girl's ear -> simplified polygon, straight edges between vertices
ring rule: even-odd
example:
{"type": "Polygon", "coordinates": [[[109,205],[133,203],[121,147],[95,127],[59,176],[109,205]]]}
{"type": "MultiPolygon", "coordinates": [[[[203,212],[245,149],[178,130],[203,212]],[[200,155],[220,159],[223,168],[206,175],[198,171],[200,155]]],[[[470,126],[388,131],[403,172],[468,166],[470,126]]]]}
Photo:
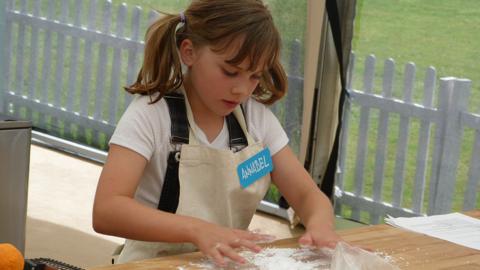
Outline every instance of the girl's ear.
{"type": "Polygon", "coordinates": [[[191,67],[195,61],[196,56],[195,51],[194,45],[190,39],[184,39],[181,43],[179,48],[180,56],[182,61],[186,66],[191,67]]]}

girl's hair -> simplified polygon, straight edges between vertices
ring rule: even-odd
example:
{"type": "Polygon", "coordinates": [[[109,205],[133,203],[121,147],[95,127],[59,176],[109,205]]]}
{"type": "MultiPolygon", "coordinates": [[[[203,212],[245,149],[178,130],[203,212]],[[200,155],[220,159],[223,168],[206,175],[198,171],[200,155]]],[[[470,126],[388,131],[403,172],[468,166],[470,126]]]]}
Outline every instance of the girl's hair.
{"type": "Polygon", "coordinates": [[[177,49],[184,39],[190,39],[197,48],[208,44],[217,53],[226,52],[234,42],[240,41],[241,45],[236,55],[227,61],[230,65],[238,65],[248,58],[249,63],[249,70],[254,71],[261,64],[266,65],[260,81],[253,93],[254,98],[265,104],[272,104],[286,93],[287,85],[286,74],[280,63],[280,56],[281,40],[270,13],[261,0],[193,0],[183,15],[176,15],[166,14],[151,25],[146,32],[144,60],[136,81],[133,85],[124,88],[129,92],[145,95],[159,94],[152,103],[156,102],[162,98],[164,94],[179,88],[183,81],[181,65],[177,49]]]}

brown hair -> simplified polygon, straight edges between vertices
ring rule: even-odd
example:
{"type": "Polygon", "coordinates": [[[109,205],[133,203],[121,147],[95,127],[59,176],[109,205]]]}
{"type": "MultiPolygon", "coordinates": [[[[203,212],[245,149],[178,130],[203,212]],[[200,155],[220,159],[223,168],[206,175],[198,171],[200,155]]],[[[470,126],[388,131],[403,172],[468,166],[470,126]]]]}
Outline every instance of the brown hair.
{"type": "Polygon", "coordinates": [[[253,97],[264,104],[271,104],[285,95],[287,87],[286,73],[280,63],[280,56],[281,40],[270,13],[261,0],[194,0],[184,13],[185,22],[182,21],[181,15],[166,14],[151,25],[146,32],[144,60],[136,81],[133,85],[125,88],[128,92],[149,95],[157,92],[161,93],[151,102],[154,103],[162,98],[164,94],[179,88],[183,81],[181,65],[177,49],[183,40],[188,38],[198,47],[206,45],[212,46],[214,52],[225,52],[233,42],[241,38],[242,44],[236,56],[226,62],[233,65],[238,65],[248,58],[250,65],[249,69],[253,71],[262,62],[266,67],[259,84],[253,93],[253,97]]]}

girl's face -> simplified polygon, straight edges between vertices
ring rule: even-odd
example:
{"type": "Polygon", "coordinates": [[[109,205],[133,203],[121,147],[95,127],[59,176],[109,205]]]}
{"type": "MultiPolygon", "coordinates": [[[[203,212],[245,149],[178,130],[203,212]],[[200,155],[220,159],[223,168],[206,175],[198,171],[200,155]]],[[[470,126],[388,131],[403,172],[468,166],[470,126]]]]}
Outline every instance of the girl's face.
{"type": "Polygon", "coordinates": [[[241,64],[237,66],[226,63],[236,55],[239,44],[235,44],[224,53],[215,53],[209,46],[205,46],[198,48],[193,47],[192,43],[188,39],[183,41],[180,47],[180,53],[184,64],[188,66],[188,72],[185,77],[185,88],[187,92],[192,109],[196,114],[203,113],[214,116],[225,116],[231,113],[238,105],[246,100],[252,93],[259,83],[263,70],[259,69],[252,71],[248,70],[249,64],[249,60],[244,60],[241,64]]]}

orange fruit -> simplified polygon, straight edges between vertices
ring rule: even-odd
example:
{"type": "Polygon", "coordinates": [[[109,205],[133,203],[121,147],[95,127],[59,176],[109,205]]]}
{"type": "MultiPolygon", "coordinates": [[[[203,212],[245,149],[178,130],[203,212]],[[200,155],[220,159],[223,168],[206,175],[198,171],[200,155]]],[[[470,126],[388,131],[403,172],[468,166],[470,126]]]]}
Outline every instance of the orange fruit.
{"type": "Polygon", "coordinates": [[[23,256],[19,250],[14,246],[12,244],[6,243],[0,243],[0,269],[5,270],[23,270],[24,266],[24,260],[23,256]]]}

